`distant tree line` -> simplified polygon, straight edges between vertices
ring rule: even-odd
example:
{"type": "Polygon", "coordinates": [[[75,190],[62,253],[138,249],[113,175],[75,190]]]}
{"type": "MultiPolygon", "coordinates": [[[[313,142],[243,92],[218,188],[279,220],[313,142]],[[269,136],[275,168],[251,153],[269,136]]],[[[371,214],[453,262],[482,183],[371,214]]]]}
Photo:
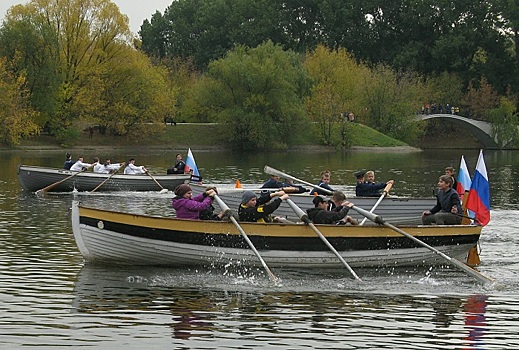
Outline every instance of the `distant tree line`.
{"type": "Polygon", "coordinates": [[[503,133],[503,143],[519,138],[508,125],[518,125],[519,60],[516,50],[519,38],[519,6],[512,0],[471,1],[467,0],[412,1],[292,0],[282,2],[271,0],[174,0],[164,13],[157,12],[142,24],[139,41],[128,30],[128,20],[110,0],[31,0],[28,4],[12,6],[0,28],[0,90],[0,122],[11,127],[9,132],[0,130],[0,142],[14,144],[44,129],[64,144],[72,144],[85,125],[96,125],[110,134],[133,138],[144,132],[159,132],[165,118],[180,121],[226,123],[227,134],[221,135],[234,148],[251,150],[286,147],[313,122],[318,126],[322,143],[346,148],[349,123],[339,116],[353,112],[355,120],[403,141],[412,142],[424,132],[424,126],[414,120],[424,103],[449,103],[460,107],[460,114],[494,123],[495,132],[503,133]]]}

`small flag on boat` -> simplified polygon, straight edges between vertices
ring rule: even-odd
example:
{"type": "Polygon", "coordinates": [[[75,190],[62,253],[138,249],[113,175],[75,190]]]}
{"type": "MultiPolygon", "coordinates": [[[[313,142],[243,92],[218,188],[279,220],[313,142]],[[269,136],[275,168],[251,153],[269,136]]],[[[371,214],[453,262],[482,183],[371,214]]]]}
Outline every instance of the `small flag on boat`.
{"type": "Polygon", "coordinates": [[[455,189],[458,193],[461,198],[463,198],[465,191],[469,191],[471,187],[472,182],[470,176],[464,157],[463,155],[461,158],[461,162],[458,174],[457,183],[457,188],[455,189]]]}
{"type": "Polygon", "coordinates": [[[487,225],[490,220],[490,202],[489,185],[487,171],[482,150],[481,149],[478,159],[475,172],[467,199],[466,207],[475,213],[475,216],[478,222],[483,226],[487,225]]]}
{"type": "Polygon", "coordinates": [[[202,177],[201,177],[195,161],[194,157],[190,148],[189,147],[186,159],[185,173],[186,172],[191,172],[191,181],[194,182],[202,182],[202,177]]]}

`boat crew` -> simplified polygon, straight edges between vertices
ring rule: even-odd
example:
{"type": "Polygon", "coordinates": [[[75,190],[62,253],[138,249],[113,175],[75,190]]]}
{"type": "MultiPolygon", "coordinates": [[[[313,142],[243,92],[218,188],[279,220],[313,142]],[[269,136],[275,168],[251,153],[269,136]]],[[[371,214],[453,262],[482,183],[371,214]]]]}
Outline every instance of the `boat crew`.
{"type": "Polygon", "coordinates": [[[238,211],[240,221],[253,222],[277,222],[282,221],[282,218],[276,217],[272,218],[271,214],[281,205],[282,201],[290,197],[283,191],[279,191],[271,193],[264,193],[258,198],[256,194],[253,191],[247,190],[242,193],[242,199],[238,211]]]}
{"type": "Polygon", "coordinates": [[[346,222],[352,223],[352,219],[353,218],[349,217],[349,222],[347,219],[341,222],[342,219],[347,218],[347,215],[350,208],[353,207],[353,203],[346,201],[342,202],[338,210],[328,210],[328,203],[324,197],[320,196],[315,196],[312,201],[315,207],[307,210],[308,218],[316,224],[346,224],[346,222]]]}
{"type": "Polygon", "coordinates": [[[215,189],[208,189],[203,193],[193,197],[191,187],[187,184],[181,184],[174,189],[175,196],[172,200],[172,205],[176,212],[176,217],[182,219],[188,219],[195,220],[199,219],[200,213],[210,209],[213,200],[216,193],[215,189]]]}
{"type": "Polygon", "coordinates": [[[182,158],[182,154],[178,153],[176,155],[176,162],[174,166],[170,168],[167,169],[167,174],[184,174],[186,165],[182,158]]]}
{"type": "Polygon", "coordinates": [[[94,172],[97,173],[108,174],[114,172],[114,171],[119,169],[124,163],[116,163],[112,164],[110,159],[106,159],[106,160],[104,164],[98,163],[98,164],[94,166],[94,172]]]}
{"type": "Polygon", "coordinates": [[[422,213],[422,221],[424,225],[429,225],[434,223],[438,225],[457,225],[461,224],[462,217],[458,214],[462,214],[461,203],[458,193],[452,188],[452,177],[448,175],[441,175],[438,183],[437,204],[431,209],[422,213]]]}
{"type": "Polygon", "coordinates": [[[68,151],[66,154],[66,162],[65,160],[63,168],[67,170],[71,170],[70,169],[75,162],[73,161],[70,153],[68,151]]]}
{"type": "Polygon", "coordinates": [[[321,179],[317,185],[317,186],[313,188],[310,192],[311,195],[325,195],[334,192],[334,190],[329,186],[331,179],[331,173],[329,170],[325,170],[321,172],[321,179]],[[328,190],[329,191],[323,191],[321,188],[328,190]]]}
{"type": "Polygon", "coordinates": [[[73,171],[83,171],[83,169],[87,169],[96,164],[96,163],[91,164],[83,162],[84,158],[83,157],[79,157],[77,161],[71,166],[70,170],[73,171]]]}
{"type": "Polygon", "coordinates": [[[288,179],[286,183],[284,183],[280,181],[280,177],[276,175],[271,175],[271,178],[264,183],[261,187],[262,188],[268,189],[277,188],[286,192],[295,193],[304,193],[310,191],[305,188],[304,187],[299,185],[295,185],[292,180],[288,179]]]}
{"type": "Polygon", "coordinates": [[[132,175],[139,174],[144,174],[148,172],[148,170],[143,166],[136,166],[135,163],[135,159],[133,158],[131,158],[128,163],[128,164],[124,170],[124,174],[128,174],[132,175]]]}
{"type": "Polygon", "coordinates": [[[357,181],[356,190],[356,196],[363,197],[380,197],[381,195],[380,190],[384,189],[389,183],[393,184],[395,180],[390,180],[385,183],[379,183],[375,182],[375,176],[374,171],[367,171],[364,176],[364,181],[357,181]]]}

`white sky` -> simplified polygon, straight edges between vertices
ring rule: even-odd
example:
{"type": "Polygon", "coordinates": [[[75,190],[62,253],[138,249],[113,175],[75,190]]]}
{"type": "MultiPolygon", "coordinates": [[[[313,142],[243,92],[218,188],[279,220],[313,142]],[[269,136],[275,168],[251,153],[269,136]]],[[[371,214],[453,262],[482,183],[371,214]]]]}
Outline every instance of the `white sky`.
{"type": "MultiPolygon", "coordinates": [[[[164,14],[164,10],[175,0],[113,0],[111,1],[118,5],[120,12],[128,16],[130,24],[130,29],[136,34],[137,34],[144,19],[151,19],[151,17],[157,10],[164,14]]],[[[0,0],[0,22],[3,21],[7,11],[11,6],[18,4],[24,4],[30,2],[27,0],[0,0]]]]}

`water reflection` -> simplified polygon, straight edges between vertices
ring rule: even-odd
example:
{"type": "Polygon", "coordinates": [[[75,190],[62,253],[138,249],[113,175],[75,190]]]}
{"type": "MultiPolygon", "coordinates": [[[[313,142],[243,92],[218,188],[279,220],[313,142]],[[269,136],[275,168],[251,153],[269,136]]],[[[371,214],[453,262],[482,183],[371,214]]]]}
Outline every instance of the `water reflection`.
{"type": "Polygon", "coordinates": [[[271,343],[287,348],[293,348],[299,345],[317,344],[327,338],[336,336],[354,346],[377,347],[380,343],[380,336],[384,334],[383,348],[400,347],[411,337],[416,344],[421,343],[430,347],[458,345],[467,349],[479,349],[483,345],[487,296],[483,294],[464,296],[425,296],[421,294],[368,294],[353,292],[319,292],[319,286],[307,286],[311,291],[292,292],[290,285],[294,281],[287,281],[289,286],[269,291],[251,288],[251,283],[233,277],[222,279],[221,274],[203,270],[184,271],[160,268],[153,269],[133,268],[114,270],[108,267],[85,265],[79,273],[75,284],[73,305],[74,313],[95,315],[112,318],[110,323],[118,327],[127,327],[136,317],[153,325],[160,321],[171,329],[170,335],[173,339],[182,340],[212,338],[231,340],[236,338],[247,339],[268,338],[271,343]],[[153,315],[169,315],[169,321],[153,315]]]}
{"type": "Polygon", "coordinates": [[[484,338],[486,330],[486,310],[488,297],[485,295],[472,295],[467,300],[464,306],[465,322],[465,328],[468,333],[467,337],[465,338],[466,342],[466,346],[463,348],[469,350],[484,349],[484,338]]]}

